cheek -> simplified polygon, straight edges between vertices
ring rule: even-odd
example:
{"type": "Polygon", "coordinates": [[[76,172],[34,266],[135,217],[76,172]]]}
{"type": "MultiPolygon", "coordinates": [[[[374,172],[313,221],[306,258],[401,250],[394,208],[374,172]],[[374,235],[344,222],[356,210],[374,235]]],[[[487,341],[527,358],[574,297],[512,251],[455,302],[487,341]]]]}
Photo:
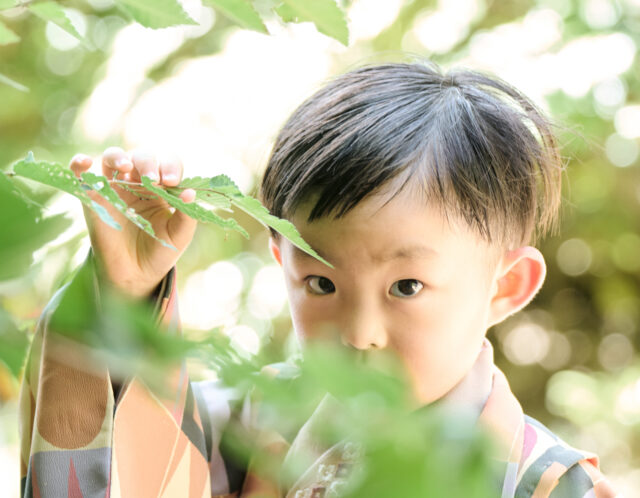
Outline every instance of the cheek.
{"type": "Polygon", "coordinates": [[[332,314],[327,308],[326,303],[321,306],[310,297],[303,288],[289,288],[289,299],[290,313],[295,333],[299,340],[302,342],[326,335],[326,330],[328,326],[325,319],[332,314]]]}

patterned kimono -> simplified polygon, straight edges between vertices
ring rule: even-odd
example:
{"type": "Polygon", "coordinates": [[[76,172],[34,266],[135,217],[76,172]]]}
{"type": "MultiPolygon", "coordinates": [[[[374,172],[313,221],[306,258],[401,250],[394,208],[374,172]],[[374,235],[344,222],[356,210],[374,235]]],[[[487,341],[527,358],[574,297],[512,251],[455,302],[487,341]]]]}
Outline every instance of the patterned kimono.
{"type": "MultiPolygon", "coordinates": [[[[21,491],[23,498],[123,498],[170,497],[191,498],[267,496],[293,498],[328,498],[338,496],[350,468],[357,464],[359,448],[347,441],[326,448],[311,439],[313,428],[333,402],[326,397],[290,444],[274,437],[274,445],[284,466],[293,461],[303,461],[309,465],[288,490],[280,490],[278,485],[260,479],[228,458],[221,443],[226,425],[243,404],[232,392],[215,382],[190,383],[183,367],[169,377],[168,388],[160,395],[135,378],[119,386],[113,383],[109,370],[96,352],[72,342],[51,330],[51,318],[69,284],[57,292],[43,313],[36,331],[25,370],[20,403],[21,453],[21,491]]],[[[502,497],[605,498],[618,496],[598,469],[597,456],[571,448],[538,422],[524,415],[503,374],[494,366],[491,345],[486,342],[470,374],[439,403],[475,410],[478,422],[495,435],[500,444],[497,459],[505,463],[502,497]]],[[[159,322],[176,332],[179,325],[175,273],[173,269],[162,281],[154,295],[155,309],[159,322]]],[[[89,258],[80,271],[94,272],[89,258]]],[[[94,277],[95,300],[101,298],[94,277]]]]}

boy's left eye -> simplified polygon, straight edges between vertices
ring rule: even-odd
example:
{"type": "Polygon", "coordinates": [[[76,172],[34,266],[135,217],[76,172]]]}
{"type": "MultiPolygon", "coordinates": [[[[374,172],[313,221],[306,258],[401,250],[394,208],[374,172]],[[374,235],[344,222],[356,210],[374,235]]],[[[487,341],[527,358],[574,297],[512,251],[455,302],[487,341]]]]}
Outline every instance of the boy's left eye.
{"type": "Polygon", "coordinates": [[[395,282],[391,287],[390,292],[393,296],[400,297],[410,297],[416,295],[424,286],[420,281],[413,279],[405,279],[395,282]]]}

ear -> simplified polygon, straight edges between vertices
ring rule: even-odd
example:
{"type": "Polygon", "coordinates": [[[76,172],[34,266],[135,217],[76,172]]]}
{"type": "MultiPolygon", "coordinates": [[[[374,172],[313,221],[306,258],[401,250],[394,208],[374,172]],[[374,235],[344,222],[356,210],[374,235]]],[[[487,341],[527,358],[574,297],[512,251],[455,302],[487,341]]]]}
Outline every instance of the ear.
{"type": "Polygon", "coordinates": [[[494,294],[491,301],[489,315],[489,326],[499,323],[507,317],[525,307],[533,298],[542,286],[546,273],[546,265],[543,257],[539,250],[533,247],[527,246],[507,252],[499,263],[496,278],[494,294]]]}
{"type": "Polygon", "coordinates": [[[282,259],[279,245],[278,241],[274,237],[270,237],[269,240],[269,249],[272,255],[279,265],[282,266],[282,259]]]}

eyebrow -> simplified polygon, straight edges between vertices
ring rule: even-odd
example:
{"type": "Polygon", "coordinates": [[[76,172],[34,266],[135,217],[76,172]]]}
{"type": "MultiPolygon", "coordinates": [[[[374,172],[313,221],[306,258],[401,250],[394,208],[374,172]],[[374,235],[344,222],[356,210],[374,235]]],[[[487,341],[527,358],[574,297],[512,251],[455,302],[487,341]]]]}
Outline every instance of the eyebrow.
{"type": "MultiPolygon", "coordinates": [[[[418,245],[412,246],[399,248],[391,252],[373,256],[373,261],[376,263],[384,263],[400,259],[419,259],[432,258],[437,255],[436,251],[426,246],[418,245]]],[[[315,258],[294,246],[296,256],[315,260],[315,258]]],[[[335,259],[315,247],[314,250],[324,259],[333,263],[335,259]]]]}

